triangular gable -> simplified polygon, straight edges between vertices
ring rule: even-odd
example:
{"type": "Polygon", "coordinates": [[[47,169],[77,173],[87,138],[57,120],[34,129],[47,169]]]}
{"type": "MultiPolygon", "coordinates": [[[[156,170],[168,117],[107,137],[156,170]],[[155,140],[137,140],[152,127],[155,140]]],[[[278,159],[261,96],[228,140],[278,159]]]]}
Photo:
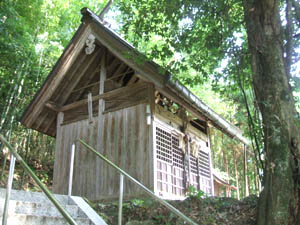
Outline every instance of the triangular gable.
{"type": "MultiPolygon", "coordinates": [[[[158,65],[151,61],[145,61],[142,63],[135,62],[137,58],[145,57],[127,42],[110,29],[106,27],[98,17],[85,7],[82,11],[82,23],[52,71],[35,97],[24,113],[21,122],[26,126],[52,136],[56,136],[56,119],[58,111],[64,106],[75,101],[81,100],[85,92],[81,90],[79,90],[80,95],[74,92],[83,86],[88,86],[88,80],[95,82],[97,78],[96,74],[99,70],[100,60],[105,51],[111,59],[107,61],[113,65],[117,65],[121,63],[125,66],[124,70],[132,70],[135,75],[142,81],[150,82],[154,84],[156,89],[172,100],[178,103],[197,116],[204,118],[214,126],[218,128],[231,137],[236,137],[244,143],[248,145],[248,140],[243,137],[240,130],[228,122],[202,102],[185,87],[178,82],[172,82],[170,73],[162,74],[163,69],[158,65]],[[85,54],[86,41],[91,34],[96,38],[96,47],[92,54],[85,54]]],[[[91,91],[90,86],[87,90],[91,91]]]]}

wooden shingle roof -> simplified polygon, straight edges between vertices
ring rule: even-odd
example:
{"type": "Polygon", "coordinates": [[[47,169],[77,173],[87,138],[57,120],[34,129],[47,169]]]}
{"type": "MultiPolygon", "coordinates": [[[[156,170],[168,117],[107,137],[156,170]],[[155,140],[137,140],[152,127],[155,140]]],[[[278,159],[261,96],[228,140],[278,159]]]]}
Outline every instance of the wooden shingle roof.
{"type": "Polygon", "coordinates": [[[162,74],[163,69],[158,65],[151,61],[146,61],[141,64],[133,61],[134,57],[145,57],[130,44],[109,28],[105,26],[98,16],[88,9],[83,7],[82,12],[82,23],[54,67],[41,88],[35,96],[31,103],[27,108],[22,117],[21,122],[28,127],[51,136],[56,136],[56,119],[58,111],[67,110],[66,106],[71,104],[77,101],[85,99],[88,92],[96,93],[98,89],[92,84],[97,84],[99,78],[100,62],[100,58],[106,52],[109,64],[107,74],[114,74],[118,69],[122,73],[126,73],[126,81],[133,79],[134,74],[138,74],[138,78],[154,84],[156,89],[175,102],[176,102],[195,114],[203,117],[213,125],[231,137],[236,138],[245,144],[249,144],[248,140],[244,137],[239,129],[227,121],[215,112],[194,95],[183,85],[177,81],[173,81],[170,73],[166,72],[162,74]],[[96,47],[93,53],[89,55],[85,53],[85,41],[91,33],[96,37],[96,47]],[[130,51],[130,57],[127,56],[130,51]]]}

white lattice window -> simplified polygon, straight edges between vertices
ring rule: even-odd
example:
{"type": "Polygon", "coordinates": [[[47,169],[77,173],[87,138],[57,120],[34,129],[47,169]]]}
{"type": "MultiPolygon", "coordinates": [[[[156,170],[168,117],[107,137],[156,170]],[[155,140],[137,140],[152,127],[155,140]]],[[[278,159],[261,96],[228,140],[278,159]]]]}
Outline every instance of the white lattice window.
{"type": "Polygon", "coordinates": [[[161,192],[170,193],[172,193],[172,147],[171,143],[172,139],[171,137],[171,133],[162,128],[158,127],[156,127],[156,147],[157,169],[157,190],[161,192]]]}
{"type": "Polygon", "coordinates": [[[196,189],[200,189],[199,184],[199,171],[198,162],[197,158],[191,155],[190,158],[190,167],[191,175],[190,173],[191,181],[191,185],[193,185],[196,189]]]}
{"type": "Polygon", "coordinates": [[[173,187],[172,188],[173,191],[171,192],[175,195],[182,196],[184,195],[184,178],[183,180],[184,172],[184,155],[182,151],[179,147],[179,139],[177,135],[173,133],[172,136],[172,151],[173,161],[172,166],[173,164],[172,179],[173,177],[172,183],[173,187]]]}
{"type": "Polygon", "coordinates": [[[210,162],[210,158],[209,153],[204,151],[200,150],[198,156],[198,161],[199,167],[198,165],[199,170],[200,180],[200,189],[202,190],[209,195],[213,194],[212,193],[211,175],[210,162]]]}
{"type": "MultiPolygon", "coordinates": [[[[166,127],[156,123],[155,130],[155,137],[156,141],[155,145],[156,157],[156,188],[158,192],[162,195],[166,197],[171,196],[184,196],[185,191],[184,176],[184,155],[183,151],[179,147],[179,138],[177,134],[166,127]]],[[[205,193],[210,194],[212,193],[211,179],[210,160],[209,153],[203,152],[205,151],[200,151],[197,158],[191,155],[189,163],[190,165],[190,183],[197,189],[202,189],[205,193]]]]}

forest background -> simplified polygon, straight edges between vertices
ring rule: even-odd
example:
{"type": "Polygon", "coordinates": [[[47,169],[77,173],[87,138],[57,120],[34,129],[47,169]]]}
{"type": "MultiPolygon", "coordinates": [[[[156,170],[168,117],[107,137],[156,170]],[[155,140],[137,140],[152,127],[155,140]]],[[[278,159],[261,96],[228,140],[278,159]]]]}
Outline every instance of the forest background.
{"type": "MultiPolygon", "coordinates": [[[[250,194],[258,194],[265,164],[264,153],[264,137],[261,113],[254,92],[247,38],[241,1],[204,1],[200,8],[195,8],[195,2],[186,0],[186,6],[182,7],[179,1],[160,1],[133,1],[115,1],[105,18],[114,29],[148,57],[155,61],[171,72],[174,76],[188,87],[204,102],[229,121],[242,129],[251,142],[247,150],[247,169],[245,170],[244,146],[237,141],[229,138],[213,128],[210,135],[213,157],[213,165],[225,179],[238,188],[231,196],[242,198],[250,194]],[[174,14],[178,8],[182,13],[174,14]],[[202,9],[205,13],[200,15],[202,9]]],[[[51,186],[55,144],[54,139],[26,128],[20,124],[20,117],[49,73],[79,25],[81,17],[80,8],[87,7],[99,14],[108,1],[82,0],[1,0],[0,5],[0,131],[14,146],[44,182],[51,186]]],[[[298,59],[299,55],[299,10],[298,5],[293,6],[293,13],[288,13],[292,6],[280,0],[280,12],[283,22],[286,57],[290,57],[290,84],[293,90],[295,102],[298,112],[300,108],[299,94],[300,90],[298,59]],[[291,42],[290,36],[296,37],[291,42]]],[[[35,189],[34,185],[20,169],[16,177],[15,188],[26,189],[35,189]]],[[[7,155],[4,147],[0,145],[2,166],[7,155]]],[[[6,175],[2,167],[1,178],[6,175]]]]}

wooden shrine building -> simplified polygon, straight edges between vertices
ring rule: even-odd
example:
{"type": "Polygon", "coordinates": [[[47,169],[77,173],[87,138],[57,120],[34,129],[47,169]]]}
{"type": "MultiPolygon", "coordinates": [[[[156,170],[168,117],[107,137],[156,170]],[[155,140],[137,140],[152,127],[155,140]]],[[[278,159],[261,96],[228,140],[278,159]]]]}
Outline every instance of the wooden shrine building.
{"type": "MultiPolygon", "coordinates": [[[[173,81],[171,75],[154,62],[145,60],[145,57],[109,28],[92,12],[85,7],[82,11],[82,23],[37,94],[24,113],[21,122],[28,127],[56,138],[56,146],[53,185],[54,193],[66,194],[68,189],[69,169],[71,146],[78,138],[82,139],[98,151],[153,191],[158,195],[168,199],[182,198],[187,187],[191,185],[204,191],[209,195],[213,195],[213,184],[212,167],[208,134],[209,127],[213,126],[219,129],[231,137],[236,138],[247,144],[247,141],[238,129],[224,119],[203,103],[186,88],[178,82],[173,81]]],[[[74,167],[72,194],[86,197],[90,199],[98,199],[117,196],[119,192],[119,175],[111,168],[77,142],[74,167]]],[[[137,186],[125,178],[125,195],[136,195],[142,192],[137,186]]]]}

